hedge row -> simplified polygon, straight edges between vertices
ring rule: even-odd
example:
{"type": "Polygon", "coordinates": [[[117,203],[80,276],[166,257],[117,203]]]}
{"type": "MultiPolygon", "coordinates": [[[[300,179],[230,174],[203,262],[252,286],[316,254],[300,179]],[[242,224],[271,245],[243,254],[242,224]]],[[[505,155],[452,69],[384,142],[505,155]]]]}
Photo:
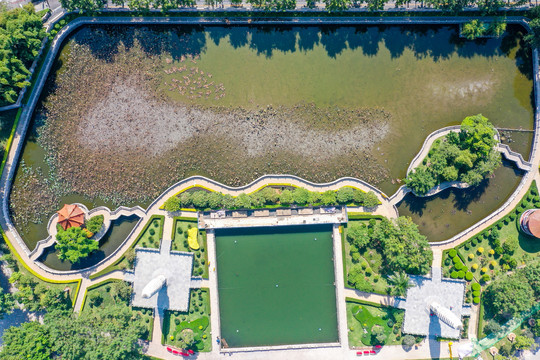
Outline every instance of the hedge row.
{"type": "Polygon", "coordinates": [[[299,206],[319,206],[344,205],[373,207],[380,204],[378,197],[371,191],[367,193],[351,187],[343,187],[336,191],[329,190],[322,193],[318,192],[313,192],[301,187],[294,188],[294,190],[287,189],[280,191],[270,186],[268,186],[251,194],[243,193],[235,197],[219,192],[215,192],[204,190],[198,190],[190,192],[185,191],[176,196],[167,199],[163,207],[166,210],[172,212],[187,208],[193,208],[197,210],[240,209],[247,209],[294,205],[299,206]]]}

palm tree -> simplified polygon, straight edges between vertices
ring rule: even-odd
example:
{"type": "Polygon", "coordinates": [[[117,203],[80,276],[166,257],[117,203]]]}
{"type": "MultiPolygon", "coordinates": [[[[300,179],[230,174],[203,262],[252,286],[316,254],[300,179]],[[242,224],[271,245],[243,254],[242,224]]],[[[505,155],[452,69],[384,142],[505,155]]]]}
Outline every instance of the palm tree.
{"type": "Polygon", "coordinates": [[[390,294],[395,296],[399,296],[401,297],[405,296],[408,289],[413,286],[408,275],[405,272],[401,271],[388,276],[388,283],[393,286],[390,289],[390,294]]]}

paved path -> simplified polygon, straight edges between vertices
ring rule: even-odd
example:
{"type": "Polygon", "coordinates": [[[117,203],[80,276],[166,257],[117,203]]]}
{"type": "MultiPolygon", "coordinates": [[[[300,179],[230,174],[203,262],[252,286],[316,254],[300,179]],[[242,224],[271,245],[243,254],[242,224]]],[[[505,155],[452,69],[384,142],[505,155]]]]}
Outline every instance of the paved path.
{"type": "Polygon", "coordinates": [[[364,292],[354,289],[348,288],[344,288],[343,295],[347,298],[352,298],[356,299],[380,304],[386,306],[390,306],[394,307],[396,305],[396,301],[395,297],[388,295],[384,295],[364,292]]]}

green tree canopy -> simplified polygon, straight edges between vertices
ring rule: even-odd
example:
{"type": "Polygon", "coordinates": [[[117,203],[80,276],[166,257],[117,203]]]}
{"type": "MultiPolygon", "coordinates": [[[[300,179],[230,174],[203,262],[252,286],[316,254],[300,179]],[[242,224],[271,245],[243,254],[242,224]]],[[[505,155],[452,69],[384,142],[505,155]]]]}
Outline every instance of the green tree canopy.
{"type": "Polygon", "coordinates": [[[42,41],[45,36],[45,32],[40,17],[36,14],[32,4],[28,4],[22,7],[7,11],[4,9],[0,8],[0,104],[14,103],[17,99],[19,91],[29,84],[26,80],[29,74],[28,69],[39,51],[42,41]]]}
{"type": "Polygon", "coordinates": [[[531,308],[535,300],[534,292],[526,277],[521,272],[510,275],[505,275],[493,281],[486,290],[485,298],[487,306],[492,314],[496,316],[509,317],[513,316],[518,313],[531,308]]]}
{"type": "Polygon", "coordinates": [[[56,248],[59,252],[58,257],[62,260],[67,260],[73,263],[78,263],[80,259],[87,257],[91,252],[99,248],[99,243],[93,239],[86,237],[80,227],[72,227],[64,231],[60,229],[59,230],[56,236],[57,241],[56,248]]]}
{"type": "Polygon", "coordinates": [[[405,180],[405,184],[419,195],[423,195],[436,185],[446,181],[461,181],[473,186],[477,185],[494,171],[501,163],[501,155],[495,148],[497,142],[495,138],[496,130],[488,119],[479,114],[465,118],[462,123],[459,134],[452,132],[448,134],[443,138],[435,141],[422,165],[418,166],[410,172],[405,180]]]}

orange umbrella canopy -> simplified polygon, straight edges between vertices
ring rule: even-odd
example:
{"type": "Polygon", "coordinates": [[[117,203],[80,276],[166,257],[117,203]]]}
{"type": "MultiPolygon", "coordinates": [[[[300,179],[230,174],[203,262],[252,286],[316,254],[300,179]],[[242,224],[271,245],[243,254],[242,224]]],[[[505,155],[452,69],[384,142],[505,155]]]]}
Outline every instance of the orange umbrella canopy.
{"type": "Polygon", "coordinates": [[[63,208],[57,212],[58,214],[58,224],[65,230],[71,227],[80,227],[84,222],[84,213],[81,208],[74,204],[65,204],[63,208]]]}

